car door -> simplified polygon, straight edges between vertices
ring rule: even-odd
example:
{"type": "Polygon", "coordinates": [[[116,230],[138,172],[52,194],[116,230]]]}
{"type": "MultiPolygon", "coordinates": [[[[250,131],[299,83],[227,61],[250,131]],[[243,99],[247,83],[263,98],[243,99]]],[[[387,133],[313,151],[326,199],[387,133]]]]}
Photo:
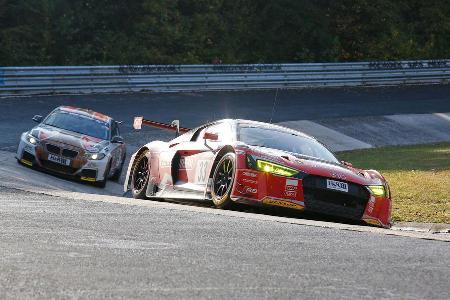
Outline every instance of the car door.
{"type": "Polygon", "coordinates": [[[221,122],[206,127],[199,130],[199,132],[194,135],[191,141],[180,145],[178,153],[179,155],[179,162],[178,166],[174,165],[177,169],[177,177],[179,181],[179,184],[185,184],[185,186],[202,192],[203,193],[207,185],[214,158],[217,152],[222,146],[231,142],[232,138],[232,128],[229,122],[221,122]]]}

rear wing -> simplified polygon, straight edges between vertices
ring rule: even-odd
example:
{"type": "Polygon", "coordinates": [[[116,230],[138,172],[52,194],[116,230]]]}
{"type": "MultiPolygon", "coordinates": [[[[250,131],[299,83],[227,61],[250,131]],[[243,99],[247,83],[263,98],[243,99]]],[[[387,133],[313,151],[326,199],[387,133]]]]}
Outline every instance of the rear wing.
{"type": "Polygon", "coordinates": [[[179,125],[179,120],[175,120],[170,124],[153,121],[144,119],[142,116],[134,117],[133,128],[137,130],[141,130],[143,125],[149,126],[157,128],[175,131],[177,135],[182,134],[192,129],[181,127],[179,125]]]}

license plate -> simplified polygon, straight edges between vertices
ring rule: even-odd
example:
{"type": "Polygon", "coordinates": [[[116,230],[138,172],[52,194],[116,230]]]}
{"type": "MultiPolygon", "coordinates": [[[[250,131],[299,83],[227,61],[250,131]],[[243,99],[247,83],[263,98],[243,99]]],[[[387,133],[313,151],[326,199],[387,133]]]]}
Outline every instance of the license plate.
{"type": "Polygon", "coordinates": [[[344,192],[348,192],[348,185],[347,183],[338,181],[332,180],[327,179],[327,188],[330,189],[336,190],[344,192]]]}
{"type": "Polygon", "coordinates": [[[48,160],[54,162],[64,165],[69,166],[70,164],[70,160],[56,155],[49,154],[48,156],[48,160]]]}

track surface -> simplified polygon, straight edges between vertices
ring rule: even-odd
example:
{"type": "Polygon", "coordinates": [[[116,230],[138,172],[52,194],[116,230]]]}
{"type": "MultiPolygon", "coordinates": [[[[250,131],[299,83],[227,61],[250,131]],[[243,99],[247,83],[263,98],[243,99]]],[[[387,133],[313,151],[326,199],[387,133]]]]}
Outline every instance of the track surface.
{"type": "MultiPolygon", "coordinates": [[[[0,126],[2,133],[0,144],[0,150],[15,150],[20,133],[34,126],[32,116],[36,114],[46,115],[58,105],[73,105],[91,109],[106,113],[119,120],[125,121],[122,127],[124,134],[131,132],[132,118],[137,115],[143,115],[147,118],[164,122],[169,122],[174,119],[180,119],[182,126],[194,127],[208,121],[224,118],[242,118],[269,122],[271,117],[276,91],[255,91],[253,92],[216,92],[181,94],[134,94],[47,96],[23,98],[0,98],[0,126]]],[[[307,90],[279,90],[272,122],[280,122],[294,120],[317,120],[334,118],[374,116],[393,114],[431,113],[450,112],[450,85],[338,89],[334,88],[307,90]]],[[[158,136],[162,131],[152,132],[152,136],[158,136]]]]}
{"type": "Polygon", "coordinates": [[[228,216],[97,202],[78,201],[0,188],[1,239],[0,292],[3,298],[177,298],[241,298],[264,299],[282,298],[335,299],[363,298],[404,299],[449,299],[448,283],[450,253],[448,243],[382,235],[253,220],[228,216]]]}
{"type": "MultiPolygon", "coordinates": [[[[342,299],[357,298],[449,299],[450,258],[449,243],[365,232],[356,232],[253,219],[241,212],[239,217],[198,212],[192,209],[180,210],[76,200],[0,187],[0,298],[292,298],[342,299]]],[[[0,99],[0,128],[2,132],[1,150],[15,151],[19,134],[35,125],[30,118],[35,114],[45,115],[56,106],[63,104],[80,106],[104,112],[124,122],[123,133],[132,147],[157,137],[163,138],[170,136],[160,131],[144,130],[139,136],[132,134],[131,121],[133,116],[140,115],[160,121],[181,120],[182,126],[193,127],[206,121],[227,117],[270,121],[275,91],[184,94],[158,94],[64,96],[0,99]]],[[[450,111],[450,86],[420,86],[403,88],[334,89],[279,91],[273,122],[308,119],[315,120],[350,117],[380,116],[390,114],[433,113],[450,111]]],[[[20,167],[8,161],[0,162],[5,177],[1,182],[24,182],[37,175],[35,171],[9,172],[20,167]]],[[[84,197],[93,197],[96,192],[85,190],[84,197]]],[[[61,187],[71,183],[59,183],[55,177],[55,186],[61,187]]],[[[53,185],[52,176],[44,175],[49,184],[53,185]]]]}

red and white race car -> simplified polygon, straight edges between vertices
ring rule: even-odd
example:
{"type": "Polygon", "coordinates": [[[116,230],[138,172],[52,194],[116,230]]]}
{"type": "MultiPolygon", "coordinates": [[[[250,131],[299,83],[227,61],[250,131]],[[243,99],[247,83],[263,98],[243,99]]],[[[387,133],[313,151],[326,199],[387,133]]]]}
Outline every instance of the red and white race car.
{"type": "Polygon", "coordinates": [[[254,205],[269,205],[316,212],[354,220],[360,220],[373,225],[389,227],[391,223],[391,199],[389,185],[378,171],[355,169],[351,164],[339,161],[334,154],[314,138],[301,132],[276,125],[246,120],[226,119],[206,124],[194,129],[180,128],[178,123],[167,124],[146,120],[136,116],[134,126],[139,130],[142,124],[177,131],[183,134],[168,142],[153,141],[140,148],[131,158],[124,186],[125,191],[131,190],[134,198],[175,198],[212,200],[216,207],[225,208],[236,202],[254,205]]]}

